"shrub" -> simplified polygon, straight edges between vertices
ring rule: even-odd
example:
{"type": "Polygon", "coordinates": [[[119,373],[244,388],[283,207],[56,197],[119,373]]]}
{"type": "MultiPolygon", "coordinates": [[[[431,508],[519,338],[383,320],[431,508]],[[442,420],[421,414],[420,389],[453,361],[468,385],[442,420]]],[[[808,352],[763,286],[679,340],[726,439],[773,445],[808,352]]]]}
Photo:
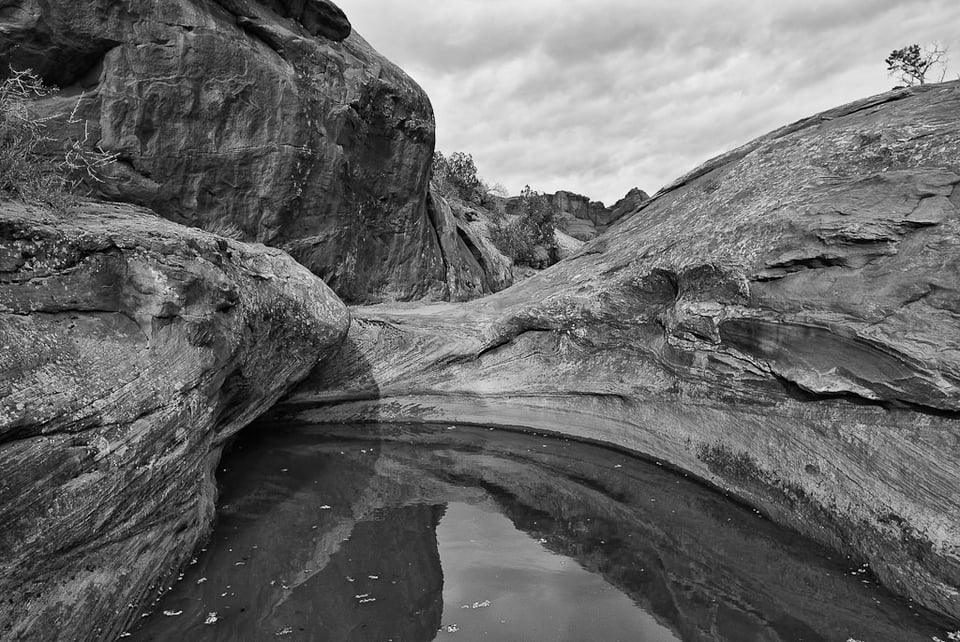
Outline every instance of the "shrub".
{"type": "Polygon", "coordinates": [[[51,195],[58,191],[59,183],[55,175],[56,168],[42,152],[48,139],[44,135],[45,120],[36,116],[31,106],[35,98],[51,94],[55,91],[29,70],[11,70],[8,77],[0,83],[0,194],[6,197],[13,197],[28,201],[45,201],[47,194],[51,195]]]}
{"type": "Polygon", "coordinates": [[[893,50],[885,60],[889,74],[896,77],[906,85],[925,84],[927,73],[939,66],[941,70],[940,80],[942,81],[945,74],[947,59],[947,50],[936,43],[922,50],[916,43],[897,50],[893,50]]]}
{"type": "Polygon", "coordinates": [[[443,156],[442,152],[436,151],[433,158],[432,166],[433,188],[444,197],[448,198],[453,197],[466,202],[478,205],[482,205],[486,202],[488,189],[484,182],[477,176],[477,169],[471,155],[463,152],[455,152],[448,157],[443,156]]]}
{"type": "MultiPolygon", "coordinates": [[[[46,123],[51,117],[43,118],[38,116],[33,107],[35,99],[57,92],[56,88],[47,85],[31,69],[19,70],[11,68],[8,77],[0,83],[0,195],[33,203],[43,203],[61,210],[72,202],[72,195],[91,180],[102,182],[101,170],[116,159],[117,155],[92,146],[85,121],[82,139],[71,138],[65,141],[64,155],[59,162],[48,153],[52,140],[44,134],[46,123]]],[[[81,122],[76,116],[80,100],[66,121],[72,125],[81,122]]]]}
{"type": "Polygon", "coordinates": [[[495,220],[491,228],[491,241],[516,264],[525,264],[534,267],[544,267],[555,262],[557,249],[555,236],[556,214],[548,198],[543,194],[525,186],[516,205],[513,209],[514,217],[509,221],[505,216],[495,220]],[[546,261],[542,255],[542,251],[547,253],[546,261]]]}

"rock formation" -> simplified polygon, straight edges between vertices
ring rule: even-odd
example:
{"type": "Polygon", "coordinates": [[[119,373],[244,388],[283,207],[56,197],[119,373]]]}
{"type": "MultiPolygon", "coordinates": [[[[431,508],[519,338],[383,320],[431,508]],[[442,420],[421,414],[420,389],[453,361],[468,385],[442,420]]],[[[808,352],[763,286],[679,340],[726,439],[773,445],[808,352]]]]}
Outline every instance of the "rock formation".
{"type": "Polygon", "coordinates": [[[611,213],[610,223],[617,221],[626,216],[635,213],[651,197],[645,192],[636,186],[628,191],[626,195],[609,208],[611,213]]]}
{"type": "Polygon", "coordinates": [[[463,204],[455,202],[449,203],[441,196],[431,193],[428,198],[428,211],[445,261],[444,270],[447,276],[447,287],[444,299],[452,301],[465,301],[501,290],[514,282],[509,260],[490,243],[486,228],[471,226],[463,204]]]}
{"type": "Polygon", "coordinates": [[[114,639],[138,613],[137,605],[185,562],[212,522],[216,490],[213,475],[224,441],[271,405],[341,341],[349,321],[345,308],[322,282],[280,250],[245,244],[174,224],[132,205],[90,204],[61,215],[5,201],[0,210],[0,494],[0,639],[114,639]]]}
{"type": "Polygon", "coordinates": [[[360,419],[469,422],[522,426],[606,442],[666,461],[752,505],[769,517],[869,565],[886,587],[960,621],[960,163],[960,84],[948,83],[900,90],[840,107],[782,128],[707,163],[660,192],[637,213],[563,262],[498,294],[465,304],[378,306],[356,309],[349,336],[332,366],[315,372],[277,411],[277,416],[312,422],[337,422],[360,419]]]}
{"type": "Polygon", "coordinates": [[[119,154],[99,192],[107,198],[144,205],[174,221],[205,228],[228,225],[239,229],[244,238],[283,248],[329,284],[346,301],[445,297],[450,279],[444,268],[470,256],[444,256],[427,212],[428,173],[434,142],[434,120],[429,100],[419,86],[352,32],[345,16],[328,0],[173,0],[120,4],[107,0],[1,0],[0,9],[0,67],[31,68],[64,91],[41,102],[44,113],[58,117],[47,123],[47,133],[57,139],[74,138],[119,154]]]}
{"type": "MultiPolygon", "coordinates": [[[[602,202],[592,201],[585,196],[562,190],[546,197],[557,215],[557,228],[565,234],[580,241],[589,241],[605,231],[615,222],[624,215],[631,212],[649,197],[641,190],[634,188],[612,208],[605,207],[602,202]]],[[[505,200],[508,213],[519,203],[520,196],[505,200]]]]}

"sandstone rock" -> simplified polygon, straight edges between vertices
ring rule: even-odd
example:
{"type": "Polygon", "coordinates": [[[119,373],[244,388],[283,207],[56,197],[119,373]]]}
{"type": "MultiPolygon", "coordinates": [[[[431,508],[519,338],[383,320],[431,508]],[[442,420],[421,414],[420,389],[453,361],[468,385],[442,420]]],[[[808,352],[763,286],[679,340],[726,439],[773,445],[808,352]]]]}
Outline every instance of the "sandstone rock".
{"type": "Polygon", "coordinates": [[[447,288],[441,298],[452,301],[464,301],[504,289],[514,281],[509,262],[489,241],[483,230],[471,225],[467,213],[468,209],[461,204],[451,204],[439,195],[430,193],[428,203],[428,211],[444,261],[444,270],[447,276],[447,288]]]}
{"type": "Polygon", "coordinates": [[[266,409],[340,342],[349,320],[345,308],[323,283],[279,250],[244,244],[180,226],[133,206],[92,204],[60,216],[6,201],[0,211],[0,483],[0,639],[114,639],[139,613],[138,606],[181,566],[211,525],[216,490],[213,473],[225,440],[266,409]]]}
{"type": "Polygon", "coordinates": [[[162,0],[146,3],[118,3],[107,0],[0,0],[0,66],[32,67],[47,80],[64,87],[62,94],[41,101],[42,112],[56,117],[48,123],[47,134],[59,139],[74,137],[120,155],[103,184],[96,185],[102,196],[147,206],[168,219],[198,227],[229,223],[242,230],[244,237],[287,250],[349,301],[440,297],[447,283],[443,258],[426,210],[429,166],[435,140],[431,104],[420,87],[355,34],[341,12],[327,0],[162,0]]]}
{"type": "Polygon", "coordinates": [[[611,233],[586,244],[579,253],[536,276],[490,297],[464,304],[361,307],[333,368],[315,372],[276,413],[293,421],[338,422],[359,419],[471,422],[535,428],[609,443],[669,462],[757,508],[774,520],[866,563],[886,587],[960,621],[960,164],[960,84],[948,83],[901,90],[853,103],[787,126],[707,163],[663,190],[611,233]]]}
{"type": "Polygon", "coordinates": [[[608,224],[618,220],[627,215],[636,212],[650,197],[646,192],[635,186],[621,199],[609,208],[611,215],[611,219],[608,224]]]}
{"type": "MultiPolygon", "coordinates": [[[[546,196],[555,213],[557,229],[569,236],[583,242],[591,240],[607,230],[610,225],[628,211],[627,204],[640,204],[642,197],[649,198],[643,191],[635,188],[625,198],[618,201],[616,209],[605,207],[602,202],[592,201],[585,196],[562,190],[546,196]]],[[[520,197],[513,197],[504,201],[508,213],[512,213],[520,202],[520,197]]]]}

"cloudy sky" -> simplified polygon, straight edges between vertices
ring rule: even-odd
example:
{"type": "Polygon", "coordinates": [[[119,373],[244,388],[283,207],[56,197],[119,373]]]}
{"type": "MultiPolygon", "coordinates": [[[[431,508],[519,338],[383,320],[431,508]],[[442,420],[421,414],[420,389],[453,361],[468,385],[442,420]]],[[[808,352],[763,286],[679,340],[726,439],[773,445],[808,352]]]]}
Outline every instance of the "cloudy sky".
{"type": "Polygon", "coordinates": [[[937,41],[952,52],[946,79],[960,76],[960,1],[944,0],[338,0],[357,31],[378,50],[399,65],[429,93],[437,116],[437,148],[444,152],[465,151],[473,155],[481,176],[490,183],[502,183],[512,195],[526,184],[541,191],[571,190],[611,204],[636,185],[651,193],[703,161],[777,127],[834,106],[890,89],[896,82],[887,75],[884,59],[894,48],[937,41]]]}

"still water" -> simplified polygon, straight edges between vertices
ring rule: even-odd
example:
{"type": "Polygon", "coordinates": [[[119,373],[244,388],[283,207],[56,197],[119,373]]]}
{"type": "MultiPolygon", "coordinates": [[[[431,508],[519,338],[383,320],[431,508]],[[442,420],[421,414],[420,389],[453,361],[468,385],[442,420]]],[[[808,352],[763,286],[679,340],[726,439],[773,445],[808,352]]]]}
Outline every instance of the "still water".
{"type": "Polygon", "coordinates": [[[150,607],[126,639],[138,640],[523,641],[848,641],[873,642],[946,639],[944,623],[881,590],[866,567],[834,555],[766,521],[761,516],[678,474],[610,449],[536,435],[462,426],[390,426],[249,429],[223,459],[217,523],[210,541],[167,594],[150,607]]]}

